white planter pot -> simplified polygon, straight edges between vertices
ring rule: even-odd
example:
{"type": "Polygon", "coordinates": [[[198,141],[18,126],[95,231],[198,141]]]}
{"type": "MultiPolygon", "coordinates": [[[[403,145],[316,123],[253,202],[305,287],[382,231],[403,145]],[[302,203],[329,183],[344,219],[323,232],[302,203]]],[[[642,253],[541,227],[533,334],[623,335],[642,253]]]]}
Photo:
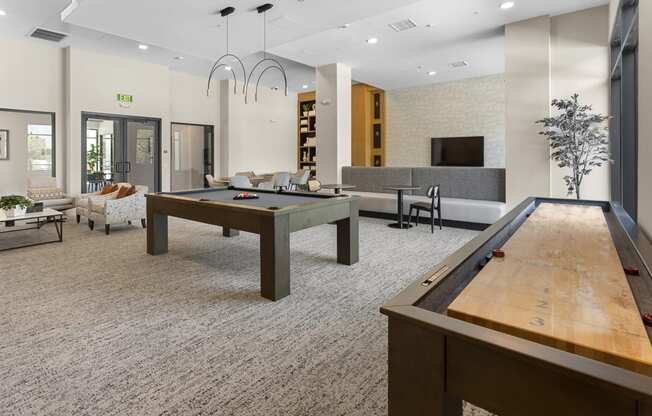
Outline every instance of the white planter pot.
{"type": "Polygon", "coordinates": [[[3,209],[5,216],[9,218],[22,216],[26,214],[26,208],[22,208],[18,206],[16,206],[12,209],[3,209]]]}

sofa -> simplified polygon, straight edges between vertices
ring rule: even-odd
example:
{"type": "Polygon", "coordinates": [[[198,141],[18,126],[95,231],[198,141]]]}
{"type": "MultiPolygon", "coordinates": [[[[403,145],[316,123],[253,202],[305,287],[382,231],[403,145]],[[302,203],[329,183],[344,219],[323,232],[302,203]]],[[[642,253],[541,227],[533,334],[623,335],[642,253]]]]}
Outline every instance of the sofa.
{"type": "Polygon", "coordinates": [[[61,211],[74,208],[74,199],[66,195],[63,190],[57,186],[56,178],[46,175],[35,175],[27,178],[28,180],[27,196],[31,201],[42,203],[44,208],[49,208],[61,211]]]}
{"type": "MultiPolygon", "coordinates": [[[[376,215],[380,216],[397,215],[397,192],[385,190],[384,186],[399,185],[420,186],[418,191],[404,193],[404,213],[408,213],[409,205],[414,202],[429,202],[425,194],[430,185],[440,185],[442,212],[443,219],[449,224],[481,229],[495,222],[507,212],[505,200],[505,168],[447,167],[342,167],[342,183],[357,186],[346,194],[361,196],[360,209],[362,215],[376,215]]],[[[429,216],[427,212],[421,212],[423,217],[429,216]]]]}

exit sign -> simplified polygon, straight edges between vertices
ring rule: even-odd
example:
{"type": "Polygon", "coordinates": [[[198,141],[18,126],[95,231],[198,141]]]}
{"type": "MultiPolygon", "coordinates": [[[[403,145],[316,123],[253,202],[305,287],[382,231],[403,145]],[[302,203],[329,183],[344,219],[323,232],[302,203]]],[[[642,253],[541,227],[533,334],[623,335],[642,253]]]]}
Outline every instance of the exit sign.
{"type": "Polygon", "coordinates": [[[117,100],[120,106],[124,107],[128,107],[133,103],[134,99],[132,95],[122,94],[117,94],[117,100]]]}

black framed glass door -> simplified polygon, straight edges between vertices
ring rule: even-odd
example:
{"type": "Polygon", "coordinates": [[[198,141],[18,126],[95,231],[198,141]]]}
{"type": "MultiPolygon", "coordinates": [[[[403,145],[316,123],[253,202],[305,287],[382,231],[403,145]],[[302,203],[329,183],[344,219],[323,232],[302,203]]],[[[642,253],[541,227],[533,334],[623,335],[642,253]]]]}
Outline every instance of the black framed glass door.
{"type": "Polygon", "coordinates": [[[87,113],[82,113],[82,192],[95,192],[108,183],[128,182],[134,185],[147,186],[150,191],[160,191],[160,119],[155,119],[87,113]]]}
{"type": "Polygon", "coordinates": [[[183,123],[171,123],[170,169],[170,191],[176,191],[203,188],[208,186],[205,175],[214,175],[213,155],[214,151],[213,126],[183,123]]]}

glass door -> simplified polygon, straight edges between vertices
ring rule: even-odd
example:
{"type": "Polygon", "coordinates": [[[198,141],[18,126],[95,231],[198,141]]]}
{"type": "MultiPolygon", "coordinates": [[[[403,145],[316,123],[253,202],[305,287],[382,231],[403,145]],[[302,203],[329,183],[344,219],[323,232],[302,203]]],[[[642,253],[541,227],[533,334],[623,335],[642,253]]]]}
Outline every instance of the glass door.
{"type": "Polygon", "coordinates": [[[126,120],[126,153],[124,156],[124,162],[123,170],[125,181],[133,185],[147,186],[149,191],[153,192],[158,191],[159,175],[158,136],[158,122],[151,120],[144,120],[140,121],[132,120],[126,120]]]}
{"type": "Polygon", "coordinates": [[[205,176],[208,174],[213,175],[213,126],[198,125],[177,123],[171,123],[171,159],[170,180],[171,190],[176,191],[203,188],[207,186],[205,176]]]}
{"type": "Polygon", "coordinates": [[[82,122],[82,131],[85,136],[82,142],[82,192],[96,192],[109,183],[115,183],[126,182],[135,185],[142,185],[147,186],[149,191],[160,191],[160,121],[153,119],[146,119],[117,116],[89,114],[83,113],[82,122]]]}

